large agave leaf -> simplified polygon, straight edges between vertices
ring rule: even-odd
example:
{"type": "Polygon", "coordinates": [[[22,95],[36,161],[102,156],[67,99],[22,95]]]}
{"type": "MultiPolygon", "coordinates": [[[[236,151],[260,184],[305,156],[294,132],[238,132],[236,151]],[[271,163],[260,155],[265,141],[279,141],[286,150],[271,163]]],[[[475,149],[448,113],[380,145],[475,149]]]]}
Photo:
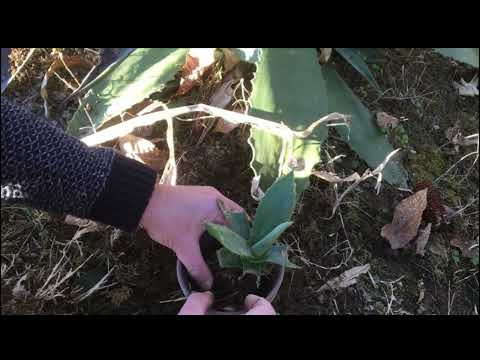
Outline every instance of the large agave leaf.
{"type": "Polygon", "coordinates": [[[101,75],[99,80],[94,83],[83,99],[83,104],[74,115],[67,128],[68,132],[74,135],[79,135],[79,128],[90,126],[97,128],[102,125],[104,121],[126,110],[150,96],[154,92],[161,91],[167,82],[173,79],[184,63],[188,48],[138,48],[123,59],[110,67],[107,72],[101,75]],[[85,112],[86,105],[90,108],[88,116],[85,112]]]}
{"type": "Polygon", "coordinates": [[[257,242],[252,246],[251,250],[255,256],[260,257],[267,253],[272,247],[274,243],[287,228],[293,224],[293,222],[286,222],[281,224],[276,227],[268,234],[262,239],[257,242]]]}
{"type": "Polygon", "coordinates": [[[279,244],[274,246],[265,261],[287,267],[288,268],[298,269],[301,267],[289,261],[287,254],[287,246],[283,244],[279,244]]]}
{"type": "MultiPolygon", "coordinates": [[[[322,67],[328,93],[329,107],[330,111],[340,112],[352,116],[352,124],[350,130],[340,126],[335,128],[342,137],[359,156],[364,159],[371,168],[375,168],[382,163],[386,156],[394,150],[384,135],[373,122],[373,116],[352,91],[339,75],[331,64],[327,64],[322,67]]],[[[399,186],[406,187],[407,177],[407,173],[399,163],[393,159],[386,166],[383,173],[384,178],[388,183],[399,186]]]]}
{"type": "Polygon", "coordinates": [[[380,88],[364,59],[362,57],[358,50],[351,48],[335,48],[336,51],[348,62],[366,79],[376,90],[380,92],[380,88]]]}
{"type": "Polygon", "coordinates": [[[479,48],[435,48],[435,51],[447,57],[455,58],[455,60],[469,64],[477,68],[479,67],[479,48]]]}
{"type": "MultiPolygon", "coordinates": [[[[328,107],[325,86],[322,73],[318,64],[316,51],[312,48],[263,48],[261,53],[253,83],[252,95],[250,99],[251,107],[249,114],[277,122],[282,122],[294,130],[303,130],[320,117],[327,114],[328,107]]],[[[253,146],[254,154],[252,165],[257,174],[261,174],[260,187],[264,189],[268,188],[277,178],[282,173],[279,162],[282,151],[282,138],[258,129],[252,129],[250,139],[253,146]]],[[[297,193],[301,194],[308,185],[312,167],[320,161],[320,148],[327,135],[327,130],[324,125],[316,129],[309,139],[296,140],[294,144],[294,157],[301,160],[305,164],[303,169],[296,169],[295,174],[297,182],[297,193]]]]}
{"type": "Polygon", "coordinates": [[[217,257],[219,264],[222,268],[243,268],[243,265],[240,256],[231,252],[225,248],[222,248],[217,251],[217,257]]]}
{"type": "Polygon", "coordinates": [[[249,243],[254,244],[265,237],[271,232],[280,224],[288,222],[290,219],[294,210],[296,200],[295,185],[293,172],[290,173],[280,178],[270,187],[261,201],[257,209],[250,235],[249,243]]]}
{"type": "Polygon", "coordinates": [[[245,239],[225,226],[211,223],[208,223],[206,226],[208,233],[220,242],[222,245],[224,247],[231,252],[240,256],[248,257],[252,256],[251,251],[245,239]]]}

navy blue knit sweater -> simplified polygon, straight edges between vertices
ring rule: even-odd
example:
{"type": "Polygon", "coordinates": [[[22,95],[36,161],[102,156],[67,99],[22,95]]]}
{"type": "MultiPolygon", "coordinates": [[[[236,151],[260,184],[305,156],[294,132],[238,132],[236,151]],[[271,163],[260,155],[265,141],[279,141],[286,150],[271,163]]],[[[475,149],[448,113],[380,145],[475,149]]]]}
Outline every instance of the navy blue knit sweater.
{"type": "Polygon", "coordinates": [[[17,202],[58,214],[68,214],[108,224],[129,232],[135,230],[147,205],[155,184],[157,173],[140,163],[122,156],[112,149],[87,147],[80,140],[68,135],[47,120],[36,116],[2,96],[1,101],[1,174],[2,200],[17,202]]]}

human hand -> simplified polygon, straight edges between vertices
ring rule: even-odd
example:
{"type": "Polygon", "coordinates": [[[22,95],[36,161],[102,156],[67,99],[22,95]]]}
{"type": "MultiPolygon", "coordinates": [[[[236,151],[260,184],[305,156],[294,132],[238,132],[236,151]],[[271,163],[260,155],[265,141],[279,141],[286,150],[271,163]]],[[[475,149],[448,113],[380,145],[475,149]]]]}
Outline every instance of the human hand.
{"type": "MultiPolygon", "coordinates": [[[[179,315],[205,315],[212,304],[214,299],[212,292],[196,293],[195,292],[190,295],[178,314],[179,315]]],[[[244,315],[276,315],[276,312],[270,303],[265,299],[256,295],[251,294],[246,297],[245,302],[245,306],[248,311],[244,315]]]]}
{"type": "Polygon", "coordinates": [[[225,224],[224,216],[218,207],[217,201],[220,200],[224,203],[227,210],[243,212],[243,208],[223,195],[211,186],[180,186],[158,185],[155,189],[151,197],[140,222],[152,239],[174,251],[179,259],[191,275],[203,289],[207,290],[211,288],[213,281],[213,277],[201,254],[199,241],[200,237],[205,230],[205,223],[210,222],[221,224],[225,224]]]}

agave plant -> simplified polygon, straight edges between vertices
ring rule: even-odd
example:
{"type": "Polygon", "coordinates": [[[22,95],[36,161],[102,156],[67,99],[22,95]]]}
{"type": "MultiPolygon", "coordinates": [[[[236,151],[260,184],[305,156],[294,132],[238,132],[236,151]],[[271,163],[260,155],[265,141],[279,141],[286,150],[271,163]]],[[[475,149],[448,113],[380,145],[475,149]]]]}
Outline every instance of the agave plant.
{"type": "MultiPolygon", "coordinates": [[[[374,116],[337,72],[333,63],[329,62],[319,65],[317,50],[313,48],[236,48],[219,50],[225,52],[234,50],[240,60],[256,65],[248,114],[284,124],[294,130],[303,130],[324,115],[334,112],[350,115],[352,120],[350,129],[343,127],[335,128],[340,136],[371,168],[375,168],[394,150],[387,138],[375,124],[374,116]]],[[[191,49],[185,48],[138,48],[111,66],[87,87],[88,91],[80,107],[69,124],[68,131],[79,137],[81,127],[92,127],[97,130],[105,125],[106,121],[116,115],[127,112],[129,108],[167,87],[185,63],[185,58],[191,49]]],[[[319,126],[308,139],[295,139],[293,158],[285,158],[283,139],[261,129],[252,129],[249,141],[253,155],[251,166],[256,178],[260,180],[260,189],[267,189],[292,164],[302,164],[302,168],[294,167],[297,196],[308,186],[312,167],[319,162],[323,144],[328,134],[327,126],[319,126]]],[[[377,91],[381,90],[368,66],[368,58],[376,49],[334,48],[336,52],[355,68],[377,91]]],[[[386,182],[401,187],[406,187],[408,174],[398,161],[390,160],[382,174],[386,182]]],[[[443,49],[435,51],[478,67],[478,49],[443,49]]]]}
{"type": "Polygon", "coordinates": [[[219,205],[223,212],[228,226],[208,223],[206,227],[209,234],[220,242],[223,247],[217,251],[218,262],[222,268],[238,268],[243,270],[243,274],[251,273],[257,276],[257,285],[268,264],[275,264],[291,268],[299,268],[287,258],[287,245],[278,243],[279,238],[285,230],[293,224],[291,220],[296,201],[295,184],[293,172],[290,173],[279,178],[268,190],[260,202],[252,225],[244,212],[228,212],[220,203],[219,205]]]}

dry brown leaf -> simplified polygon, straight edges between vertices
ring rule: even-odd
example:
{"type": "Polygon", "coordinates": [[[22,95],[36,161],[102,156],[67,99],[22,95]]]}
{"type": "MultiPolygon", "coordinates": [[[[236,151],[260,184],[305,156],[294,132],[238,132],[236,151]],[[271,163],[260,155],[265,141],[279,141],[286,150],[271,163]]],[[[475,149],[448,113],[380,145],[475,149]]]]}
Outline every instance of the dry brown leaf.
{"type": "Polygon", "coordinates": [[[65,64],[67,66],[69,71],[73,68],[78,67],[82,67],[86,69],[90,69],[93,65],[87,60],[83,57],[77,56],[64,56],[60,53],[57,58],[50,66],[43,78],[40,91],[41,96],[44,101],[44,111],[47,118],[49,117],[48,97],[48,90],[47,88],[49,80],[58,70],[65,68],[65,64]]]}
{"type": "Polygon", "coordinates": [[[462,253],[462,256],[468,258],[474,258],[472,257],[479,255],[478,238],[477,241],[476,241],[472,239],[466,239],[462,238],[458,235],[454,235],[450,240],[451,245],[460,249],[462,253]]]}
{"type": "Polygon", "coordinates": [[[392,223],[384,226],[381,231],[381,236],[385,238],[389,242],[392,249],[404,248],[410,241],[414,239],[417,234],[422,218],[423,213],[427,205],[427,197],[428,189],[424,189],[416,193],[401,201],[399,205],[395,208],[394,217],[392,223]]]}
{"type": "Polygon", "coordinates": [[[393,129],[397,127],[400,122],[401,121],[397,118],[388,114],[385,112],[377,112],[376,115],[376,121],[378,126],[383,129],[393,129]]]}
{"type": "Polygon", "coordinates": [[[419,255],[424,256],[425,254],[425,248],[430,236],[431,231],[432,223],[428,223],[426,227],[420,230],[416,242],[416,253],[419,255]]]}
{"type": "Polygon", "coordinates": [[[190,91],[194,87],[201,84],[201,78],[205,72],[215,61],[215,48],[192,48],[187,55],[185,64],[182,69],[182,76],[179,87],[176,94],[180,96],[184,95],[190,91]]]}
{"type": "Polygon", "coordinates": [[[366,264],[366,265],[354,267],[346,271],[337,277],[329,281],[321,287],[318,291],[321,292],[326,290],[337,291],[348,287],[357,283],[359,276],[368,272],[370,268],[370,264],[366,264]]]}
{"type": "Polygon", "coordinates": [[[138,161],[150,167],[157,172],[161,171],[165,166],[169,155],[159,149],[150,141],[140,137],[130,134],[119,138],[119,147],[124,155],[130,158],[138,161]]]}
{"type": "Polygon", "coordinates": [[[332,48],[320,48],[319,62],[323,65],[323,64],[327,63],[331,56],[332,52],[332,48]]]}

